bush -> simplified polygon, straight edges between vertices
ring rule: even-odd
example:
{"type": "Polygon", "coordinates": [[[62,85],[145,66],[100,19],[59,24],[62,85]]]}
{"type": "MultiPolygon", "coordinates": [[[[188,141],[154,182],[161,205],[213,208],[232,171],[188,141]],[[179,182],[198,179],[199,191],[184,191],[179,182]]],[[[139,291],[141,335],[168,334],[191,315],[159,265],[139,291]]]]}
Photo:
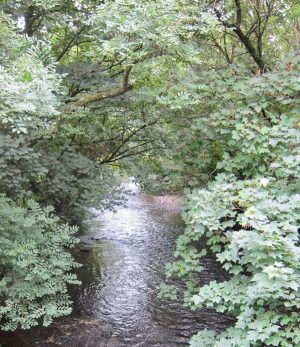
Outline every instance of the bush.
{"type": "Polygon", "coordinates": [[[226,133],[229,149],[217,166],[219,174],[205,189],[195,190],[188,196],[184,218],[187,224],[186,232],[178,239],[176,256],[180,258],[177,262],[168,265],[168,275],[176,274],[187,277],[186,301],[192,308],[211,307],[220,312],[226,312],[236,317],[236,324],[218,335],[210,331],[202,331],[192,339],[191,346],[195,347],[212,346],[234,346],[239,347],[262,346],[280,346],[291,347],[300,346],[299,315],[300,301],[299,250],[299,234],[298,230],[300,202],[299,186],[300,170],[300,152],[298,147],[300,136],[298,118],[299,106],[299,81],[296,77],[298,67],[292,71],[284,70],[238,81],[237,77],[230,77],[231,81],[225,81],[224,85],[234,86],[233,90],[225,87],[222,96],[218,95],[220,106],[224,107],[210,116],[216,133],[226,133]],[[205,252],[197,248],[196,241],[206,239],[206,247],[214,252],[218,261],[230,273],[230,279],[220,283],[213,281],[203,286],[198,283],[196,273],[202,270],[201,258],[205,252]]]}
{"type": "Polygon", "coordinates": [[[78,284],[75,274],[69,272],[79,265],[74,262],[70,254],[66,251],[65,247],[73,247],[77,241],[74,236],[77,231],[76,227],[71,227],[59,223],[59,219],[53,215],[53,207],[47,207],[43,208],[33,201],[29,201],[26,207],[20,207],[7,198],[0,197],[0,267],[1,271],[0,290],[1,300],[0,311],[1,327],[5,330],[14,330],[18,328],[26,329],[37,324],[41,321],[45,327],[52,322],[53,318],[71,313],[71,303],[67,290],[67,284],[78,284]]]}

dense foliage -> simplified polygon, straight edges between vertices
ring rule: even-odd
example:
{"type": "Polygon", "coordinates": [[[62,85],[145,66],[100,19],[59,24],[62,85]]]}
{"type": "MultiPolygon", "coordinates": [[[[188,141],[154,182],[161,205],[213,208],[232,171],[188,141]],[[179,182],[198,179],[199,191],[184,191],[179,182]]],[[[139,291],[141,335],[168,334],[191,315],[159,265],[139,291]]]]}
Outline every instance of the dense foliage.
{"type": "Polygon", "coordinates": [[[236,325],[216,337],[212,343],[212,332],[201,332],[193,339],[192,346],[295,346],[299,345],[299,236],[298,232],[300,200],[299,190],[300,160],[298,144],[300,139],[299,122],[299,82],[297,61],[290,72],[285,69],[240,81],[235,77],[228,76],[224,82],[226,86],[234,84],[234,93],[225,89],[219,99],[221,108],[215,110],[209,123],[214,125],[216,133],[226,133],[231,152],[225,152],[217,167],[221,172],[206,188],[193,191],[188,198],[184,217],[188,226],[183,236],[178,239],[176,255],[181,259],[168,267],[168,273],[178,272],[180,276],[187,276],[189,284],[185,299],[194,308],[206,306],[215,308],[219,312],[228,312],[237,317],[236,325]],[[215,253],[218,260],[231,276],[228,281],[220,283],[213,281],[200,288],[195,273],[202,270],[199,266],[199,259],[204,255],[196,246],[197,241],[201,241],[205,235],[206,247],[215,253]],[[265,116],[261,118],[262,102],[265,116]]]}
{"type": "Polygon", "coordinates": [[[37,203],[29,200],[26,207],[16,206],[11,200],[1,197],[1,223],[0,227],[1,237],[0,255],[1,259],[1,270],[2,274],[0,283],[1,301],[0,316],[4,322],[2,327],[6,330],[14,330],[19,327],[26,329],[37,324],[41,318],[45,327],[52,322],[53,318],[71,313],[70,301],[67,291],[67,284],[78,284],[76,276],[69,271],[78,265],[72,259],[71,255],[63,249],[72,246],[77,242],[74,236],[77,229],[59,223],[58,217],[53,216],[53,207],[41,208],[37,203]]]}
{"type": "MultiPolygon", "coordinates": [[[[206,115],[198,120],[200,139],[208,138],[209,143],[218,141],[222,154],[212,173],[214,177],[207,185],[188,194],[185,206],[184,219],[187,225],[185,233],[178,239],[176,254],[179,260],[167,266],[167,277],[175,275],[186,278],[187,284],[185,303],[195,309],[211,307],[220,312],[227,312],[236,318],[236,322],[232,327],[217,335],[214,331],[201,331],[192,339],[191,346],[300,346],[299,331],[299,227],[299,146],[299,51],[290,52],[291,46],[262,65],[257,56],[253,57],[260,70],[254,77],[243,62],[223,68],[215,73],[204,73],[210,84],[199,84],[199,97],[206,105],[200,106],[206,115]],[[229,280],[219,283],[212,281],[205,285],[201,285],[202,258],[208,252],[213,252],[220,263],[229,273],[229,280]]],[[[245,9],[236,0],[237,21],[246,20],[245,9]]],[[[259,49],[268,49],[269,40],[257,43],[259,49]]],[[[217,44],[217,48],[223,50],[227,59],[226,46],[217,44]]],[[[274,31],[273,41],[281,40],[274,31]]],[[[247,52],[253,56],[246,41],[247,52]]],[[[244,45],[242,35],[237,35],[244,45]]],[[[291,18],[286,17],[285,26],[291,18]]],[[[248,25],[243,22],[243,30],[248,25]]]]}
{"type": "Polygon", "coordinates": [[[181,191],[189,187],[183,215],[187,226],[183,235],[178,238],[175,262],[167,266],[167,276],[180,276],[186,280],[185,304],[194,309],[208,306],[230,314],[237,319],[232,327],[218,335],[211,331],[202,331],[192,339],[191,346],[299,346],[299,191],[299,71],[300,8],[297,1],[290,0],[238,1],[205,1],[171,0],[164,1],[24,0],[15,1],[5,0],[0,3],[0,103],[0,215],[0,320],[3,329],[28,328],[41,322],[47,326],[54,318],[71,312],[67,286],[78,282],[71,269],[78,267],[66,249],[75,245],[77,229],[68,225],[81,220],[87,207],[94,204],[106,209],[122,202],[122,194],[115,180],[120,172],[133,176],[146,189],[154,191],[181,191]],[[212,282],[201,286],[202,256],[211,251],[228,273],[228,280],[221,283],[212,282]]]}
{"type": "Polygon", "coordinates": [[[42,43],[33,43],[15,34],[8,18],[4,17],[1,20],[0,37],[2,58],[0,97],[1,102],[0,161],[1,168],[0,185],[2,194],[0,200],[1,221],[0,232],[0,262],[1,276],[0,285],[1,301],[0,316],[3,330],[14,330],[19,327],[26,329],[37,324],[42,318],[44,325],[49,325],[53,318],[70,313],[70,301],[67,292],[67,283],[79,283],[70,271],[77,265],[64,248],[74,246],[76,229],[59,223],[59,218],[54,216],[52,207],[41,207],[31,199],[35,198],[34,183],[43,181],[48,172],[42,161],[42,153],[35,149],[32,143],[37,133],[53,126],[57,111],[58,99],[56,95],[61,89],[60,84],[61,78],[56,74],[54,65],[51,60],[45,65],[42,43]]]}

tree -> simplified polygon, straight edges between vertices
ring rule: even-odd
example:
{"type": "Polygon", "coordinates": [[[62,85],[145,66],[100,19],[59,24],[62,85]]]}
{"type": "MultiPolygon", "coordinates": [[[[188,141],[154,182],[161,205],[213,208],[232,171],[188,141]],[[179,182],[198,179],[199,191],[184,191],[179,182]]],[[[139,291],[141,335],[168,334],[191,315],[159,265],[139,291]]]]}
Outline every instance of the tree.
{"type": "Polygon", "coordinates": [[[74,246],[76,229],[60,223],[59,218],[54,216],[52,207],[41,207],[31,199],[36,197],[32,188],[33,182],[42,180],[48,172],[41,162],[41,153],[34,150],[30,144],[33,134],[51,127],[57,113],[58,99],[56,95],[60,90],[60,79],[52,64],[44,65],[40,47],[15,34],[7,17],[1,17],[0,42],[4,48],[0,79],[1,79],[0,96],[1,104],[0,149],[1,157],[0,161],[1,169],[0,183],[1,191],[0,201],[1,211],[0,236],[1,241],[0,252],[0,290],[1,300],[0,313],[1,327],[6,330],[14,330],[20,327],[25,329],[38,324],[41,319],[44,325],[49,325],[54,318],[67,314],[71,311],[69,296],[67,292],[67,285],[78,283],[75,275],[70,271],[78,265],[64,248],[74,246]]]}
{"type": "Polygon", "coordinates": [[[179,259],[168,266],[167,275],[185,277],[187,281],[186,301],[192,308],[213,307],[219,312],[227,312],[236,317],[236,323],[230,328],[218,335],[210,331],[202,331],[192,339],[191,346],[299,346],[299,318],[297,313],[299,309],[299,236],[298,232],[299,214],[299,149],[297,145],[300,133],[298,112],[299,102],[299,54],[295,54],[287,57],[276,71],[265,73],[260,76],[247,76],[227,73],[221,83],[218,79],[212,89],[215,95],[214,110],[206,121],[215,134],[225,136],[227,143],[222,158],[217,165],[217,177],[206,187],[194,190],[188,195],[184,216],[187,227],[183,235],[178,238],[176,254],[179,259]],[[219,283],[213,281],[201,287],[197,274],[202,271],[201,258],[206,254],[206,250],[212,251],[222,266],[229,272],[230,276],[227,281],[219,283]],[[199,243],[206,246],[200,248],[199,243]]]}
{"type": "Polygon", "coordinates": [[[4,15],[0,25],[1,66],[0,187],[2,195],[3,219],[0,235],[4,245],[0,251],[2,303],[0,313],[7,329],[26,328],[43,319],[47,325],[52,318],[69,312],[69,308],[61,305],[60,291],[67,301],[66,283],[77,282],[68,272],[76,265],[63,249],[74,244],[74,230],[61,222],[78,220],[84,207],[97,202],[104,208],[120,203],[111,187],[114,180],[114,167],[119,166],[148,186],[154,173],[156,182],[165,182],[163,189],[182,190],[184,186],[191,188],[185,211],[186,231],[178,240],[176,255],[180,258],[168,267],[169,275],[176,274],[187,278],[186,302],[195,308],[205,305],[237,316],[237,325],[217,336],[211,332],[200,332],[191,343],[196,346],[228,345],[232,346],[297,345],[298,276],[297,254],[299,243],[296,226],[298,203],[297,187],[299,154],[296,145],[299,129],[296,119],[299,106],[299,53],[292,47],[299,38],[299,7],[296,1],[186,1],[176,0],[137,2],[132,0],[120,0],[103,2],[60,0],[46,1],[6,1],[0,6],[16,23],[4,15]],[[197,246],[205,235],[207,246],[232,276],[226,283],[212,283],[200,288],[195,274],[201,270],[201,258],[206,251],[197,246]],[[48,284],[53,274],[53,292],[47,294],[40,280],[44,276],[48,284]],[[32,266],[28,279],[21,271],[24,264],[32,266]],[[36,268],[39,258],[49,262],[49,267],[36,268]],[[53,252],[47,253],[40,240],[53,246],[53,252]],[[55,263],[54,252],[61,252],[60,264],[55,263]],[[13,278],[17,278],[27,288],[24,292],[13,278]],[[28,281],[33,281],[33,298],[28,281]],[[30,235],[27,224],[36,231],[30,235]],[[41,305],[40,292],[44,299],[41,305]]]}

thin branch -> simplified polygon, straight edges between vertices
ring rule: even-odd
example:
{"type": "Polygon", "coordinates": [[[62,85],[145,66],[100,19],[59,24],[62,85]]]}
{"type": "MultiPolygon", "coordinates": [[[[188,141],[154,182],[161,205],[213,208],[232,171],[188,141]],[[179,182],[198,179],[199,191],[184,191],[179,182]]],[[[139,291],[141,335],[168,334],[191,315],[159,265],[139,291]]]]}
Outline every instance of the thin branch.
{"type": "Polygon", "coordinates": [[[120,157],[118,157],[106,162],[102,161],[101,164],[101,165],[106,164],[110,164],[112,163],[120,160],[126,158],[133,156],[135,156],[143,153],[148,152],[152,150],[158,148],[162,148],[158,146],[156,146],[154,147],[148,148],[134,153],[130,153],[122,156],[120,157]]]}
{"type": "Polygon", "coordinates": [[[228,63],[231,64],[232,62],[228,54],[227,47],[226,48],[226,43],[225,34],[223,35],[224,49],[219,43],[217,39],[218,38],[212,37],[212,39],[215,45],[219,50],[225,58],[228,63]]]}
{"type": "Polygon", "coordinates": [[[137,133],[146,128],[157,123],[157,120],[144,124],[138,128],[131,132],[131,134],[126,137],[126,138],[122,140],[122,142],[109,156],[104,159],[104,162],[110,161],[115,157],[120,155],[124,153],[122,151],[120,154],[120,151],[124,145],[128,143],[137,133]]]}
{"type": "Polygon", "coordinates": [[[73,46],[77,44],[77,40],[80,35],[85,31],[86,27],[87,26],[84,26],[81,28],[71,37],[70,41],[66,43],[63,49],[59,55],[58,54],[57,61],[60,61],[65,55],[73,46]]]}

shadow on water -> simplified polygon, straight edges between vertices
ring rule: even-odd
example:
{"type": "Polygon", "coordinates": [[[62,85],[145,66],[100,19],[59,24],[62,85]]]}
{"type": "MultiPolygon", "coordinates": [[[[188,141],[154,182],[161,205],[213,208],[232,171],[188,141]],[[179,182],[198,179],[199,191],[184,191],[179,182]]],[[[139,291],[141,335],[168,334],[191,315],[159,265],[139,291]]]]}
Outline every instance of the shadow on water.
{"type": "MultiPolygon", "coordinates": [[[[81,250],[74,253],[75,257],[84,266],[78,270],[78,275],[83,284],[73,292],[74,310],[72,316],[57,320],[51,328],[37,328],[24,332],[0,335],[2,347],[37,346],[108,347],[135,347],[160,346],[167,347],[186,346],[192,334],[204,328],[222,330],[230,324],[230,318],[216,313],[212,310],[193,311],[183,308],[181,300],[171,301],[158,298],[159,286],[164,279],[164,269],[166,262],[172,260],[176,238],[183,229],[183,222],[171,197],[169,201],[140,193],[135,185],[131,183],[129,187],[137,194],[128,197],[127,207],[118,207],[117,213],[94,211],[94,217],[86,222],[86,231],[81,237],[81,250]]],[[[206,258],[205,264],[204,280],[224,279],[225,274],[212,259],[206,258]]]]}

